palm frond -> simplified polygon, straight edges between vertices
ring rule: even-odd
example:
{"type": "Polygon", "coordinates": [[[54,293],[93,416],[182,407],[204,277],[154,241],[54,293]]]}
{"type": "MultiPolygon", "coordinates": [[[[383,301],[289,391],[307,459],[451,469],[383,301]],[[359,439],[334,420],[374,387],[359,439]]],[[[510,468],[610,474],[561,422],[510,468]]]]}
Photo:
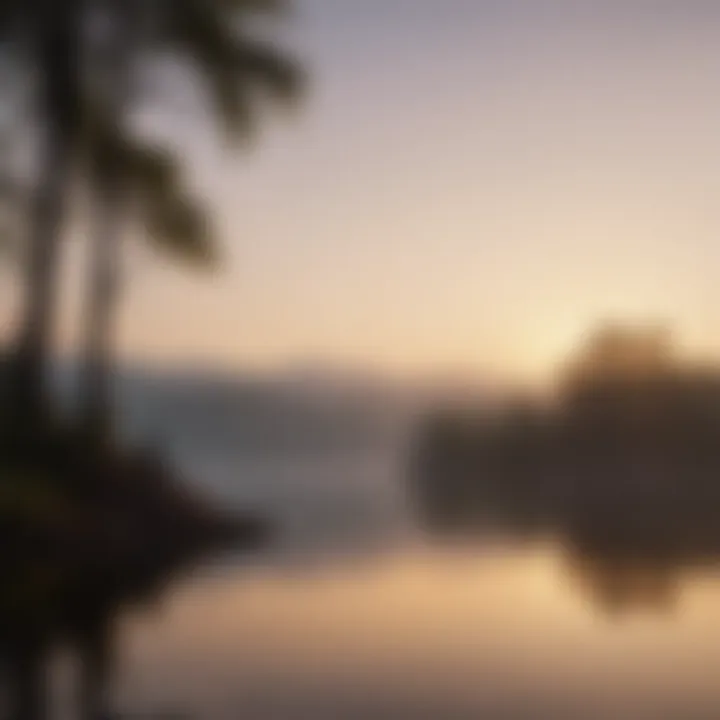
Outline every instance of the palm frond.
{"type": "Polygon", "coordinates": [[[130,201],[129,208],[134,220],[144,228],[151,245],[164,253],[185,261],[194,266],[207,268],[213,265],[217,258],[216,244],[210,228],[209,215],[197,199],[192,198],[184,186],[179,158],[171,151],[123,131],[112,119],[94,108],[88,119],[84,144],[87,154],[85,162],[91,181],[121,189],[122,196],[130,201]]]}
{"type": "Polygon", "coordinates": [[[236,54],[236,66],[240,82],[246,82],[259,91],[283,102],[295,102],[300,96],[304,86],[304,76],[297,62],[288,58],[271,45],[243,38],[237,43],[236,54]]]}
{"type": "Polygon", "coordinates": [[[286,101],[298,98],[302,85],[302,74],[296,61],[284,55],[270,44],[248,39],[233,20],[250,12],[279,12],[286,3],[270,0],[216,0],[212,2],[200,0],[178,0],[169,23],[168,42],[180,53],[194,64],[206,82],[213,105],[226,130],[236,137],[250,133],[253,129],[258,111],[258,96],[266,95],[275,100],[286,101]]]}
{"type": "Polygon", "coordinates": [[[183,192],[179,191],[147,204],[144,222],[151,243],[159,251],[185,261],[196,267],[211,269],[218,264],[218,251],[210,226],[208,214],[198,201],[183,192]]]}
{"type": "Polygon", "coordinates": [[[170,152],[149,143],[125,138],[124,147],[127,186],[134,198],[139,222],[145,229],[150,244],[160,251],[197,267],[207,269],[215,266],[218,259],[217,245],[211,226],[209,214],[198,199],[192,197],[183,185],[178,159],[170,152]]]}

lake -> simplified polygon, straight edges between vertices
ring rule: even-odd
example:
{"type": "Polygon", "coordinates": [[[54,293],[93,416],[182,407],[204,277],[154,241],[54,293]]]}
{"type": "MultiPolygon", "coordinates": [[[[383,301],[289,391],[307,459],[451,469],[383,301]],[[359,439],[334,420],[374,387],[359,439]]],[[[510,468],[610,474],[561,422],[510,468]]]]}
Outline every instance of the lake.
{"type": "Polygon", "coordinates": [[[334,441],[273,445],[270,421],[262,443],[194,444],[192,431],[182,436],[183,413],[176,409],[165,423],[177,463],[202,490],[226,506],[258,509],[272,520],[274,531],[271,545],[256,554],[217,558],[183,577],[151,605],[126,611],[122,618],[115,679],[116,707],[127,717],[178,717],[237,720],[418,720],[429,719],[606,720],[700,720],[720,717],[720,693],[715,670],[720,664],[720,577],[710,569],[666,568],[645,573],[637,567],[620,579],[595,570],[553,538],[527,543],[496,535],[449,543],[430,540],[417,525],[407,477],[407,426],[366,424],[362,431],[328,433],[319,425],[311,437],[334,441]],[[605,599],[620,587],[625,594],[624,612],[609,612],[605,599]]]}

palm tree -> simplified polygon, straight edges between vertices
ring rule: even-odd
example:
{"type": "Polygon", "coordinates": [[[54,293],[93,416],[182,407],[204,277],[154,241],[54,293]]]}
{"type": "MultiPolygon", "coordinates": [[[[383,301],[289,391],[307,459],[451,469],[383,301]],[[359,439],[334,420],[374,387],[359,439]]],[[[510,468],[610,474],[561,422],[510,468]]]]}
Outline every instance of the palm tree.
{"type": "MultiPolygon", "coordinates": [[[[153,52],[170,55],[179,66],[192,69],[207,91],[207,97],[226,130],[234,137],[251,129],[264,94],[280,100],[296,96],[299,76],[296,65],[266,43],[252,38],[250,17],[257,13],[276,14],[286,6],[282,0],[121,0],[0,0],[0,37],[10,37],[26,50],[39,78],[39,112],[42,129],[39,178],[28,242],[25,313],[21,327],[15,383],[15,407],[30,428],[43,416],[45,405],[43,379],[51,348],[50,342],[57,283],[60,240],[63,234],[66,207],[76,165],[76,148],[85,128],[83,109],[88,95],[83,83],[88,71],[81,48],[88,17],[99,10],[107,12],[119,39],[108,64],[123,88],[131,88],[150,66],[153,52]]],[[[96,253],[96,299],[100,299],[89,348],[105,345],[107,320],[113,305],[105,276],[111,250],[118,242],[112,237],[125,213],[125,189],[111,188],[118,174],[112,162],[101,170],[96,190],[98,237],[103,236],[96,253]]],[[[106,102],[105,112],[118,120],[120,135],[126,134],[125,119],[134,98],[130,92],[106,102]]]]}
{"type": "Polygon", "coordinates": [[[13,404],[15,426],[24,430],[36,427],[45,410],[43,378],[50,347],[52,311],[55,302],[59,245],[65,214],[67,191],[72,169],[72,144],[77,134],[80,117],[79,87],[80,69],[80,0],[34,0],[30,2],[19,0],[4,0],[0,6],[0,35],[7,42],[11,42],[38,72],[38,110],[43,122],[39,140],[39,178],[35,189],[34,206],[28,234],[27,260],[25,274],[25,314],[21,327],[12,389],[15,395],[13,404]]]}
{"type": "Polygon", "coordinates": [[[226,131],[235,139],[251,130],[264,96],[283,101],[294,99],[300,86],[297,67],[270,47],[251,40],[238,23],[245,21],[249,12],[279,10],[281,3],[264,0],[182,0],[152,19],[156,31],[143,31],[143,19],[148,20],[138,2],[110,0],[114,32],[105,45],[100,66],[100,88],[113,88],[113,92],[101,91],[90,139],[89,150],[96,220],[92,260],[84,361],[85,377],[83,397],[84,423],[93,433],[105,434],[110,424],[110,392],[112,323],[117,299],[117,269],[118,247],[131,210],[144,223],[150,237],[160,241],[161,247],[205,265],[216,255],[203,209],[180,187],[179,172],[171,156],[135,142],[124,120],[134,97],[133,59],[142,51],[148,38],[162,47],[166,42],[179,54],[191,58],[209,87],[212,104],[226,131]]]}
{"type": "Polygon", "coordinates": [[[111,426],[111,391],[113,322],[119,296],[119,250],[126,231],[141,226],[148,241],[157,250],[196,268],[208,269],[214,266],[218,255],[217,245],[206,208],[186,191],[178,161],[171,152],[131,136],[122,137],[115,125],[106,125],[106,132],[96,132],[88,149],[94,214],[91,240],[83,356],[83,381],[81,401],[82,420],[87,431],[96,439],[107,439],[111,426]]]}

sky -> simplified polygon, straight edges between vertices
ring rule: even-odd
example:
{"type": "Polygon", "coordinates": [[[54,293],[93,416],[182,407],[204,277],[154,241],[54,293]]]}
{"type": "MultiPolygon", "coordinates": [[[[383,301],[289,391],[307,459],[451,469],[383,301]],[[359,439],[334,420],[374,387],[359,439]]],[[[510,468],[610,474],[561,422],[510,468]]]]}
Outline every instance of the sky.
{"type": "Polygon", "coordinates": [[[543,377],[581,334],[599,320],[668,321],[688,348],[720,355],[720,5],[709,0],[300,0],[279,37],[302,58],[311,81],[300,109],[272,117],[252,148],[233,153],[213,135],[213,125],[198,113],[174,112],[167,130],[186,157],[194,186],[212,205],[224,244],[225,266],[211,277],[131,252],[125,268],[127,289],[118,344],[124,360],[162,364],[201,364],[239,371],[319,364],[402,374],[500,375],[522,379],[543,377]]]}

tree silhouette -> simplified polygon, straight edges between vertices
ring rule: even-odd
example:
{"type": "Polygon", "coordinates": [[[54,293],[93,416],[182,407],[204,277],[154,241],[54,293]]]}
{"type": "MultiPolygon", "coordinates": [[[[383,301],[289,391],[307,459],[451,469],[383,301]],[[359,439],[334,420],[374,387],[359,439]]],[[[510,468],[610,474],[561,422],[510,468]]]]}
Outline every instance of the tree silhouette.
{"type": "Polygon", "coordinates": [[[209,215],[202,203],[186,191],[177,158],[171,152],[132,136],[121,136],[115,124],[105,123],[91,134],[86,157],[92,202],[90,257],[84,335],[81,410],[85,429],[96,440],[106,440],[110,435],[112,418],[111,405],[112,339],[113,321],[119,296],[119,247],[127,229],[134,230],[141,226],[152,246],[172,257],[182,259],[190,266],[206,268],[214,265],[218,255],[217,243],[211,228],[209,215]]]}
{"type": "MultiPolygon", "coordinates": [[[[27,427],[36,426],[47,410],[42,378],[50,355],[60,247],[69,196],[82,154],[77,151],[88,131],[96,217],[93,293],[89,297],[99,306],[89,313],[87,349],[94,391],[88,391],[88,415],[102,415],[99,387],[106,386],[109,327],[114,303],[110,273],[121,227],[126,216],[130,187],[119,150],[131,144],[128,117],[138,101],[137,87],[159,104],[167,100],[169,90],[153,88],[148,80],[160,60],[171,58],[173,69],[190,75],[202,88],[204,96],[228,137],[236,141],[252,130],[266,99],[285,101],[296,98],[301,78],[296,64],[277,51],[272,44],[254,38],[252,19],[259,14],[277,15],[286,5],[276,0],[7,0],[0,3],[0,35],[12,41],[11,48],[35,70],[38,79],[39,169],[29,233],[24,315],[19,338],[14,405],[27,427]],[[109,126],[112,120],[113,132],[98,132],[98,127],[109,126]],[[100,29],[87,33],[100,18],[100,29]]],[[[165,237],[195,237],[200,214],[190,198],[159,201],[157,194],[147,196],[146,223],[165,237]]]]}
{"type": "MultiPolygon", "coordinates": [[[[139,207],[146,229],[167,249],[203,264],[217,255],[208,235],[206,218],[196,202],[180,190],[178,172],[169,156],[132,143],[125,118],[133,102],[133,58],[143,49],[142,8],[136,4],[115,2],[111,6],[110,26],[115,28],[114,44],[110,42],[100,87],[115,87],[115,93],[101,92],[100,117],[106,120],[91,142],[95,202],[97,215],[86,349],[85,423],[90,428],[103,433],[110,420],[109,402],[110,348],[112,317],[117,295],[115,291],[118,244],[128,212],[130,195],[140,199],[139,207]]],[[[259,44],[228,24],[228,3],[201,3],[196,1],[176,3],[157,26],[168,28],[165,38],[177,52],[190,56],[199,68],[215,112],[232,139],[237,139],[252,129],[264,94],[285,101],[296,97],[300,76],[294,65],[269,46],[259,44]]],[[[241,23],[249,12],[278,10],[281,4],[250,2],[231,2],[236,22],[241,23]]],[[[160,41],[152,32],[149,39],[160,41]]]]}
{"type": "Polygon", "coordinates": [[[72,153],[81,120],[80,84],[81,72],[80,47],[82,7],[80,0],[30,0],[5,0],[0,6],[0,34],[9,48],[32,69],[37,80],[37,109],[41,124],[38,140],[38,176],[28,230],[24,316],[21,326],[13,387],[14,426],[27,430],[36,426],[46,410],[43,383],[43,376],[50,349],[50,331],[58,277],[59,243],[63,227],[72,170],[72,153]]]}

